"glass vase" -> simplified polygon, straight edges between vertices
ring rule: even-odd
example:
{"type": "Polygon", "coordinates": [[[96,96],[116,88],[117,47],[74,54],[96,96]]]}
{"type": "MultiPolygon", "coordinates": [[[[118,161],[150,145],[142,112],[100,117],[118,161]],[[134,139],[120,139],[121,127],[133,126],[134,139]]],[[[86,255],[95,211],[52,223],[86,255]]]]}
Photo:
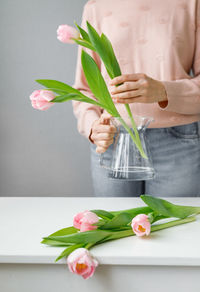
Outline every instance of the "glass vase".
{"type": "MultiPolygon", "coordinates": [[[[108,177],[112,179],[133,180],[147,180],[155,178],[155,171],[153,167],[151,156],[148,145],[148,141],[146,135],[146,130],[148,126],[153,120],[151,117],[134,116],[134,119],[140,139],[142,148],[143,155],[141,155],[141,152],[133,141],[131,136],[124,127],[121,122],[119,118],[111,118],[111,123],[117,128],[117,132],[114,138],[114,143],[109,147],[110,149],[104,153],[100,155],[100,165],[107,169],[108,177]]],[[[133,134],[135,132],[131,126],[132,125],[131,121],[128,117],[125,121],[129,127],[133,134]]]]}

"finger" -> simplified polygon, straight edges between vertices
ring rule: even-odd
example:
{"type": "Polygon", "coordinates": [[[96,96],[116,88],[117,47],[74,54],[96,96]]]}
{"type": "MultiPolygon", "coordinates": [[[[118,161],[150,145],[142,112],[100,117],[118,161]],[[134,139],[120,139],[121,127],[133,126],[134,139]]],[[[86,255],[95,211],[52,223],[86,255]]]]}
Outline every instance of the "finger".
{"type": "Polygon", "coordinates": [[[100,154],[106,152],[104,151],[108,150],[102,147],[98,146],[96,149],[96,152],[100,154]]]}
{"type": "Polygon", "coordinates": [[[113,141],[114,135],[113,133],[109,134],[111,133],[94,133],[91,135],[91,139],[96,142],[94,143],[96,144],[100,141],[107,141],[112,143],[113,141]]]}
{"type": "Polygon", "coordinates": [[[141,84],[140,82],[136,81],[132,82],[127,82],[117,87],[115,87],[111,88],[111,94],[113,95],[117,93],[125,92],[135,90],[140,88],[141,84]]]}
{"type": "Polygon", "coordinates": [[[146,75],[142,73],[136,73],[132,74],[124,74],[116,77],[109,82],[110,85],[115,85],[126,82],[127,81],[139,81],[137,80],[146,78],[146,75]]]}
{"type": "Polygon", "coordinates": [[[110,96],[115,100],[115,99],[119,100],[117,99],[126,99],[130,98],[137,97],[141,96],[141,90],[134,90],[130,91],[121,93],[118,93],[115,95],[110,96]]]}
{"type": "Polygon", "coordinates": [[[100,123],[104,125],[110,125],[110,119],[108,119],[104,118],[100,123]]]}
{"type": "Polygon", "coordinates": [[[101,118],[111,118],[113,116],[111,114],[107,113],[103,113],[101,116],[101,118]]]}
{"type": "Polygon", "coordinates": [[[100,124],[109,125],[110,125],[110,120],[111,116],[106,115],[102,115],[100,119],[100,124]]]}
{"type": "Polygon", "coordinates": [[[114,133],[97,133],[95,136],[95,140],[99,141],[102,140],[109,141],[109,140],[113,139],[114,135],[114,133]]]}
{"type": "Polygon", "coordinates": [[[108,141],[103,140],[99,141],[95,141],[95,144],[100,147],[106,148],[106,149],[113,143],[113,139],[112,139],[108,141]]]}
{"type": "Polygon", "coordinates": [[[116,128],[112,125],[106,125],[98,124],[100,125],[96,125],[95,129],[94,127],[94,132],[99,133],[114,133],[116,132],[116,128]]]}
{"type": "Polygon", "coordinates": [[[130,98],[126,99],[119,99],[115,102],[120,103],[126,104],[129,103],[150,103],[150,100],[146,97],[141,96],[141,97],[130,98]]]}

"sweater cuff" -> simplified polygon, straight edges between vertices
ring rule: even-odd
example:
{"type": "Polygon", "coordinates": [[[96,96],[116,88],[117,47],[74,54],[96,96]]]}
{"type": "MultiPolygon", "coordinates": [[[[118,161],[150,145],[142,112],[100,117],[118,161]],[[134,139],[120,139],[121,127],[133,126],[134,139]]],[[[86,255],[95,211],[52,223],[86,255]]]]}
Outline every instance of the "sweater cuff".
{"type": "Polygon", "coordinates": [[[175,111],[176,107],[178,107],[180,106],[179,102],[175,97],[174,99],[174,95],[176,95],[177,87],[175,83],[170,81],[161,81],[165,88],[167,99],[167,100],[159,102],[158,103],[159,106],[161,110],[171,111],[175,111]]]}
{"type": "Polygon", "coordinates": [[[100,117],[98,113],[94,110],[88,110],[86,114],[84,125],[84,134],[87,139],[89,139],[90,142],[92,142],[92,140],[90,138],[92,125],[94,121],[99,119],[100,117]]]}

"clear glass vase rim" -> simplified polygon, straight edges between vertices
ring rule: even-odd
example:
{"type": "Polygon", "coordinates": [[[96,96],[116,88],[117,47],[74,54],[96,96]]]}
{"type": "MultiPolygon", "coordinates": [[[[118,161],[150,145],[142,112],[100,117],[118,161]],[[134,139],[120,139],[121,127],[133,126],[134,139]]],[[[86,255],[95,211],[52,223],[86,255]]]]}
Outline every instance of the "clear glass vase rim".
{"type": "MultiPolygon", "coordinates": [[[[136,115],[134,113],[133,118],[133,119],[137,118],[142,120],[146,120],[145,119],[152,121],[150,122],[154,121],[154,118],[150,116],[146,116],[136,115]]],[[[120,120],[118,119],[122,118],[126,120],[127,119],[131,120],[131,118],[129,117],[124,117],[126,118],[122,117],[111,117],[114,119],[120,120]]]]}
{"type": "MultiPolygon", "coordinates": [[[[150,116],[143,116],[137,115],[133,115],[133,118],[136,123],[137,120],[137,127],[143,127],[141,128],[146,129],[150,123],[154,121],[154,118],[150,116]]],[[[114,125],[116,126],[120,126],[116,124],[119,123],[121,124],[121,117],[112,117],[111,120],[112,120],[114,125]]],[[[127,123],[128,120],[129,126],[131,126],[131,119],[130,117],[126,117],[124,118],[122,117],[126,123],[127,123]]]]}

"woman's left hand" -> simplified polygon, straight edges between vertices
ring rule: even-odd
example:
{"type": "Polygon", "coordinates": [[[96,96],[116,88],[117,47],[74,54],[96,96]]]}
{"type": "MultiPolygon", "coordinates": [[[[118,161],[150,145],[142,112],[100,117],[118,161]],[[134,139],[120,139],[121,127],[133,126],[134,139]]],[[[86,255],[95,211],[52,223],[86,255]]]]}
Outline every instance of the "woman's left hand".
{"type": "Polygon", "coordinates": [[[129,103],[153,103],[158,102],[167,101],[167,96],[164,85],[163,86],[162,82],[151,78],[145,74],[141,73],[137,73],[133,74],[126,74],[116,77],[111,80],[109,84],[114,86],[110,89],[111,96],[115,102],[120,103],[128,104],[129,103]],[[116,87],[117,84],[123,84],[116,87]]]}

